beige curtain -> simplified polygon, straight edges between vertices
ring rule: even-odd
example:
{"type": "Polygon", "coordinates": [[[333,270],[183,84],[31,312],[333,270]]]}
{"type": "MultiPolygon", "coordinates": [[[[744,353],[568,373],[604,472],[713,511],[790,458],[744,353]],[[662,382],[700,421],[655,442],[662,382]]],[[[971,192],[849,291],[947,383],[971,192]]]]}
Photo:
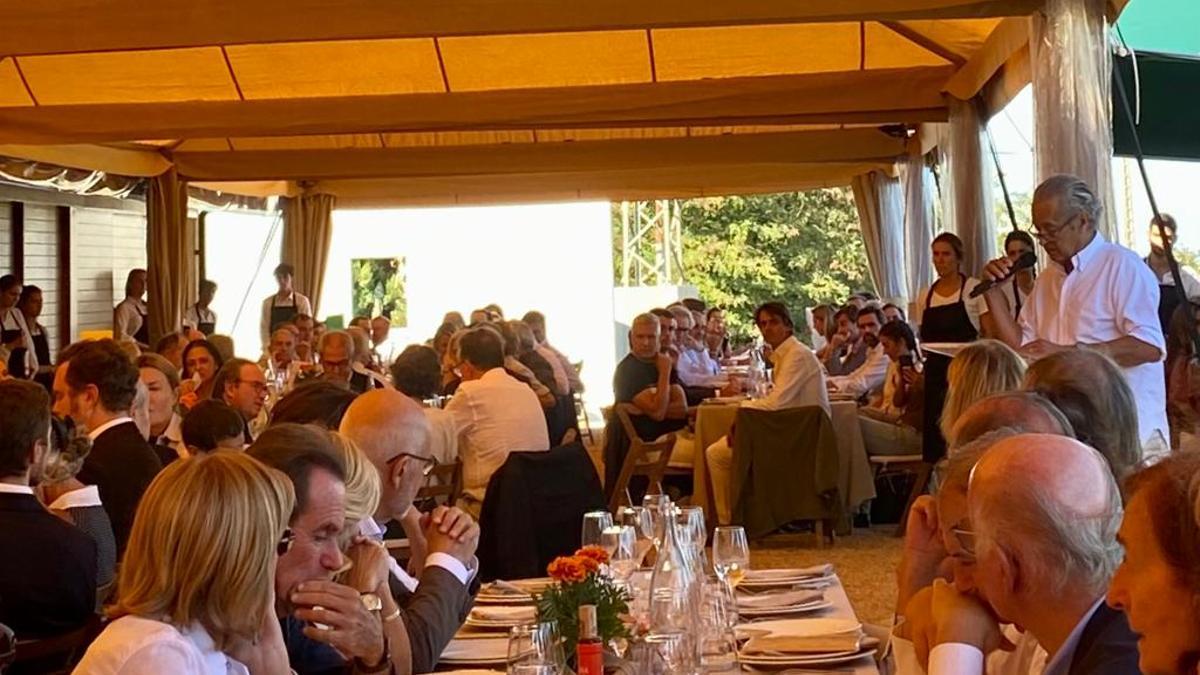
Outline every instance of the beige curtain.
{"type": "Polygon", "coordinates": [[[946,210],[945,229],[958,235],[964,243],[964,258],[961,269],[967,276],[977,276],[984,265],[997,256],[997,234],[992,193],[992,162],[987,153],[984,135],[986,121],[973,101],[966,102],[951,98],[949,110],[949,139],[947,156],[949,197],[944,200],[946,210]]]}
{"type": "Polygon", "coordinates": [[[907,270],[904,242],[904,214],[903,193],[898,179],[890,177],[878,170],[855,177],[852,182],[856,205],[860,219],[860,226],[868,258],[868,263],[877,292],[882,299],[906,307],[908,295],[906,282],[907,270]]]}
{"type": "Polygon", "coordinates": [[[921,289],[933,281],[931,247],[934,218],[934,199],[931,172],[926,164],[924,155],[910,154],[902,166],[902,180],[904,188],[904,219],[905,255],[907,266],[907,286],[910,300],[915,300],[921,289]]]}
{"type": "Polygon", "coordinates": [[[1048,0],[1042,10],[1033,15],[1030,45],[1033,78],[1036,167],[1039,182],[1057,173],[1074,174],[1085,180],[1106,206],[1097,229],[1110,241],[1118,242],[1118,230],[1113,216],[1111,108],[1110,99],[1112,61],[1105,15],[1107,0],[1048,0]]]}
{"type": "Polygon", "coordinates": [[[281,261],[289,263],[295,267],[295,289],[311,300],[314,314],[318,313],[332,233],[332,213],[335,203],[334,195],[314,194],[281,199],[284,221],[281,261]]]}
{"type": "Polygon", "coordinates": [[[180,180],[174,168],[150,180],[147,204],[148,294],[148,308],[150,320],[150,335],[152,343],[167,333],[177,330],[181,322],[183,311],[193,299],[197,285],[195,224],[188,219],[187,206],[187,182],[180,180]]]}

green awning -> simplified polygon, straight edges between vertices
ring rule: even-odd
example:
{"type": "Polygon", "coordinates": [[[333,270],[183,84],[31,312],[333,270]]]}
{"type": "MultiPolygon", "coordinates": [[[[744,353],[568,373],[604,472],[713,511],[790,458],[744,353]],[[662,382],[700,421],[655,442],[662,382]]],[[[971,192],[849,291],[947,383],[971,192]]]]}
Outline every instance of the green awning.
{"type": "MultiPolygon", "coordinates": [[[[1142,51],[1138,51],[1135,56],[1119,56],[1114,59],[1112,95],[1114,154],[1128,156],[1135,155],[1135,148],[1125,110],[1121,101],[1115,78],[1122,77],[1130,104],[1138,123],[1137,127],[1144,154],[1152,158],[1193,160],[1200,161],[1200,57],[1142,51]],[[1134,74],[1135,60],[1137,72],[1136,84],[1134,74]]],[[[1193,23],[1191,32],[1199,32],[1193,23]]]]}
{"type": "Polygon", "coordinates": [[[1132,0],[1123,11],[1117,22],[1121,35],[1129,47],[1138,51],[1145,50],[1166,53],[1200,56],[1200,3],[1195,0],[1132,0]]]}

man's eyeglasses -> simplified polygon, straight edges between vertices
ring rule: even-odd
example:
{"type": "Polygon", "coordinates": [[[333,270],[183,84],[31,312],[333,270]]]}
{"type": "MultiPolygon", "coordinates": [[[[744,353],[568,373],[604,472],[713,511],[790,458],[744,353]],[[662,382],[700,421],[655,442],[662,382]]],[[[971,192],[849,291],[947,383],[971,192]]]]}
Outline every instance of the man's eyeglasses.
{"type": "Polygon", "coordinates": [[[976,552],[976,532],[962,527],[952,527],[951,531],[963,553],[969,558],[974,559],[976,552]]]}
{"type": "Polygon", "coordinates": [[[427,477],[431,474],[437,463],[436,459],[429,457],[424,457],[411,453],[405,452],[401,452],[386,461],[385,465],[390,466],[395,462],[401,458],[409,458],[422,463],[421,472],[423,476],[427,477]]]}
{"type": "Polygon", "coordinates": [[[283,556],[291,549],[295,539],[295,534],[291,528],[285,528],[277,545],[276,551],[278,556],[283,556]]]}
{"type": "Polygon", "coordinates": [[[1039,241],[1054,240],[1062,231],[1068,227],[1082,214],[1077,213],[1060,224],[1053,224],[1043,227],[1034,224],[1035,236],[1039,241]]]}

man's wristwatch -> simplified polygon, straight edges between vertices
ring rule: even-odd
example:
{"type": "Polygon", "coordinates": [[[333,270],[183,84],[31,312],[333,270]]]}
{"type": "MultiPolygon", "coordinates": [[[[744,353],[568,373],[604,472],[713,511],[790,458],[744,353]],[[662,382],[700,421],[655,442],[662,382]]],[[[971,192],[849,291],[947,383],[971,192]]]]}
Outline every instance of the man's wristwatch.
{"type": "MultiPolygon", "coordinates": [[[[354,657],[354,667],[357,672],[366,674],[381,673],[390,670],[391,664],[387,636],[383,635],[383,648],[380,660],[377,664],[368,664],[358,657],[354,657]]],[[[360,599],[365,609],[379,617],[383,604],[381,598],[375,592],[360,593],[360,599]]]]}

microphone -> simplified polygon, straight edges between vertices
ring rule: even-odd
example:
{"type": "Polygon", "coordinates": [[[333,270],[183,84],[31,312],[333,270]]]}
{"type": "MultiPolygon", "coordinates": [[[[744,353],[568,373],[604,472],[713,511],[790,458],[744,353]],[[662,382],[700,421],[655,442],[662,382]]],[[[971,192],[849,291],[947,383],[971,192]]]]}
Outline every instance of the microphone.
{"type": "Polygon", "coordinates": [[[1031,268],[1035,266],[1037,261],[1036,254],[1032,251],[1027,251],[1018,258],[1010,269],[1007,275],[998,280],[986,280],[982,281],[970,292],[969,297],[974,299],[982,295],[988,291],[993,287],[1010,279],[1018,272],[1022,270],[1031,268]]]}

